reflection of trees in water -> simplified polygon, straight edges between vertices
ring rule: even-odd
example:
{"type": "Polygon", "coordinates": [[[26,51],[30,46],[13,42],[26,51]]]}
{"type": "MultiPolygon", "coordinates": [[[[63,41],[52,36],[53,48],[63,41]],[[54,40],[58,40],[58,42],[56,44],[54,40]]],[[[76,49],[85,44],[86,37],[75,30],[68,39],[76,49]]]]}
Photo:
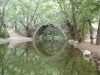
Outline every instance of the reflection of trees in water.
{"type": "Polygon", "coordinates": [[[5,60],[5,54],[4,56],[5,51],[7,48],[7,44],[5,45],[0,45],[0,71],[1,75],[5,75],[5,63],[4,58],[5,60]]]}
{"type": "Polygon", "coordinates": [[[28,44],[27,43],[25,48],[20,47],[22,48],[18,47],[14,49],[7,49],[7,46],[5,50],[5,48],[3,48],[3,51],[6,50],[4,53],[5,58],[4,59],[4,67],[3,64],[2,63],[1,67],[3,66],[4,68],[3,69],[2,75],[34,75],[32,74],[37,75],[55,75],[55,73],[59,72],[55,70],[60,67],[57,65],[60,65],[55,63],[57,62],[53,61],[47,60],[43,58],[38,57],[35,53],[34,48],[28,44]],[[5,74],[4,72],[5,70],[5,74]]]}
{"type": "Polygon", "coordinates": [[[5,60],[4,58],[5,64],[4,63],[5,67],[5,73],[6,71],[5,75],[34,75],[32,74],[37,75],[46,75],[49,74],[47,75],[52,74],[54,75],[55,74],[54,71],[52,72],[49,72],[48,68],[52,71],[52,67],[56,64],[52,64],[52,62],[44,59],[45,58],[41,58],[36,55],[33,50],[35,48],[32,48],[32,46],[27,45],[27,47],[23,49],[24,48],[9,49],[4,53],[5,57],[5,60]],[[28,51],[25,50],[29,49],[28,50],[28,51]]]}
{"type": "Polygon", "coordinates": [[[0,60],[4,59],[0,63],[0,69],[2,69],[2,75],[96,75],[96,69],[94,64],[90,64],[90,66],[88,62],[83,60],[81,56],[80,52],[78,52],[78,50],[68,48],[64,50],[66,50],[65,55],[63,53],[63,57],[65,57],[65,59],[57,60],[53,60],[42,58],[36,55],[35,51],[32,45],[28,43],[24,45],[26,46],[24,47],[21,46],[13,49],[8,49],[7,46],[4,45],[2,48],[0,45],[0,60]]]}
{"type": "Polygon", "coordinates": [[[56,45],[57,42],[54,40],[53,40],[49,42],[48,41],[46,42],[47,41],[42,41],[42,45],[45,49],[46,51],[50,53],[54,53],[57,49],[56,47],[57,43],[56,45]]]}
{"type": "MultiPolygon", "coordinates": [[[[32,65],[30,66],[29,62],[27,61],[29,61],[31,57],[30,53],[30,49],[32,52],[34,48],[31,48],[33,47],[26,44],[26,46],[23,50],[23,48],[7,49],[7,46],[5,50],[5,45],[2,50],[4,53],[4,60],[3,58],[4,62],[3,61],[4,65],[3,69],[5,70],[2,71],[2,75],[25,75],[26,72],[27,74],[28,69],[29,71],[32,65]],[[4,72],[6,73],[3,73],[4,72]]],[[[1,45],[0,47],[0,53],[1,51],[1,45]]],[[[0,65],[3,66],[3,64],[0,65]]]]}
{"type": "MultiPolygon", "coordinates": [[[[85,60],[83,60],[81,52],[78,52],[81,50],[76,49],[75,50],[72,46],[70,50],[70,47],[68,51],[66,51],[66,56],[64,68],[61,73],[63,73],[63,75],[67,75],[65,74],[72,75],[97,75],[96,72],[96,67],[95,63],[92,63],[85,60]]],[[[67,47],[67,49],[68,49],[68,48],[67,47]]]]}
{"type": "Polygon", "coordinates": [[[54,54],[60,51],[63,47],[65,43],[66,42],[62,42],[57,40],[53,40],[49,42],[47,41],[41,41],[42,45],[42,46],[46,52],[51,53],[49,54],[54,54]]]}

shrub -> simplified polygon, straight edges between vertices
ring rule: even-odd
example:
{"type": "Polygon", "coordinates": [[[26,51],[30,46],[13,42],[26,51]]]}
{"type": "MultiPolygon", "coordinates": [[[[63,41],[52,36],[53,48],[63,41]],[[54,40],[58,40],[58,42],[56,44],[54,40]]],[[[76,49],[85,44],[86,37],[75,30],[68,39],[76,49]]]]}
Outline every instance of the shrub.
{"type": "Polygon", "coordinates": [[[2,31],[0,33],[0,37],[5,38],[9,37],[9,35],[7,29],[2,29],[2,31]]]}

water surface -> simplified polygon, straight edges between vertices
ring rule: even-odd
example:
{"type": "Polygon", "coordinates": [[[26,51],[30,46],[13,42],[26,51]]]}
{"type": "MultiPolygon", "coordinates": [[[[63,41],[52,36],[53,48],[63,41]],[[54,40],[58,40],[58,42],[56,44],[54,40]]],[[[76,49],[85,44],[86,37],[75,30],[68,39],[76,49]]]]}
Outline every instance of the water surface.
{"type": "Polygon", "coordinates": [[[8,44],[0,45],[0,75],[100,75],[98,71],[97,72],[97,67],[95,63],[93,61],[92,63],[87,61],[83,59],[81,51],[78,49],[73,48],[73,46],[70,46],[68,43],[59,41],[48,42],[40,41],[35,41],[34,45],[33,42],[29,42],[20,44],[13,48],[8,48],[8,44]]]}

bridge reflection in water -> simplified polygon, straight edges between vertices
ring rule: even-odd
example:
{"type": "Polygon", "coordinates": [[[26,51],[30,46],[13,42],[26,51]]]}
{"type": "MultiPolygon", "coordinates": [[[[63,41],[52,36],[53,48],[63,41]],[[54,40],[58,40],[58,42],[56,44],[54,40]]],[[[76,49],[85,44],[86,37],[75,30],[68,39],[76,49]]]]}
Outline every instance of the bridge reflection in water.
{"type": "Polygon", "coordinates": [[[39,40],[35,40],[34,43],[34,47],[40,56],[41,55],[43,57],[54,59],[54,58],[58,58],[61,54],[63,51],[64,53],[64,49],[66,48],[67,43],[66,42],[54,41],[56,42],[52,41],[53,42],[51,46],[50,43],[51,42],[47,42],[45,43],[39,40]]]}
{"type": "Polygon", "coordinates": [[[38,50],[38,52],[34,46],[33,46],[32,42],[29,42],[21,44],[14,48],[9,49],[7,44],[3,45],[0,45],[0,71],[1,75],[3,74],[6,75],[97,75],[97,71],[95,63],[91,63],[87,61],[85,61],[82,57],[82,52],[81,54],[80,50],[74,48],[68,44],[64,42],[59,42],[55,43],[56,47],[55,45],[53,49],[52,47],[54,46],[50,46],[50,47],[51,48],[47,49],[49,47],[44,47],[48,45],[43,45],[42,41],[35,41],[35,43],[34,43],[38,50]],[[55,48],[56,48],[54,52],[53,50],[55,48]]]}
{"type": "Polygon", "coordinates": [[[66,48],[66,43],[65,45],[66,41],[66,37],[63,35],[65,35],[63,31],[62,33],[62,31],[58,26],[52,25],[48,25],[50,26],[46,25],[46,26],[44,25],[42,26],[40,26],[34,34],[34,42],[33,43],[35,48],[38,52],[40,55],[45,56],[51,58],[52,58],[56,57],[60,55],[64,48],[65,46],[66,48]]]}

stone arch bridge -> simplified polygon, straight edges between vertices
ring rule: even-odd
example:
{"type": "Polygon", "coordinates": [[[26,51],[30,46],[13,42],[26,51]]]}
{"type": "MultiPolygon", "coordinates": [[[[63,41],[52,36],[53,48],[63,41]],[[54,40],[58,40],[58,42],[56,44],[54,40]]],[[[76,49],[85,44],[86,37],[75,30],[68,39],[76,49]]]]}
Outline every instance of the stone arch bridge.
{"type": "MultiPolygon", "coordinates": [[[[36,42],[35,39],[39,39],[38,38],[42,33],[45,29],[45,28],[49,27],[45,25],[41,25],[37,27],[36,26],[36,31],[35,31],[33,36],[34,40],[33,43],[37,53],[41,56],[48,58],[53,59],[55,59],[59,57],[60,55],[64,50],[64,48],[65,48],[67,43],[65,43],[65,44],[62,48],[58,53],[54,55],[50,55],[46,52],[42,53],[41,54],[41,50],[39,50],[36,44],[37,44],[37,40],[36,42]],[[45,53],[48,54],[48,55],[45,55],[45,53]],[[48,56],[49,57],[47,57],[47,56],[48,56]]],[[[52,25],[55,29],[56,28],[60,30],[62,34],[65,38],[67,41],[67,37],[66,34],[62,28],[60,24],[54,24],[52,25]]]]}
{"type": "MultiPolygon", "coordinates": [[[[45,29],[45,28],[49,27],[45,25],[39,25],[36,29],[36,30],[33,35],[34,40],[35,39],[39,39],[38,38],[42,33],[45,29]]],[[[65,32],[62,28],[60,24],[52,24],[53,27],[59,29],[67,41],[67,37],[65,32]]]]}

